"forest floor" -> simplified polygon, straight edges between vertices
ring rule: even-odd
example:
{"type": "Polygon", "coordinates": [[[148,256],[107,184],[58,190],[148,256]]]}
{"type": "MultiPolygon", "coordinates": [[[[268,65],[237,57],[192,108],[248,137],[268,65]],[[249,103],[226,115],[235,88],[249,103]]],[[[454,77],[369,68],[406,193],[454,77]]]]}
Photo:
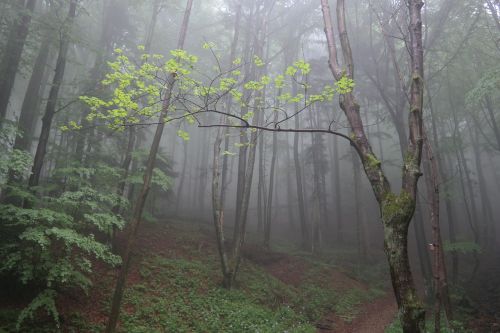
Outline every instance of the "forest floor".
{"type": "MultiPolygon", "coordinates": [[[[386,292],[388,278],[384,274],[384,268],[377,264],[360,266],[355,269],[346,268],[340,261],[349,262],[349,254],[345,253],[335,258],[328,254],[317,256],[295,250],[287,245],[278,245],[274,251],[267,251],[255,243],[247,245],[243,252],[243,260],[236,290],[228,292],[220,287],[220,274],[218,257],[211,225],[188,222],[170,221],[166,223],[145,223],[140,231],[137,249],[127,283],[120,320],[120,332],[276,332],[332,332],[381,333],[394,321],[396,306],[391,292],[386,292]]],[[[92,279],[94,284],[87,294],[69,291],[58,301],[63,332],[102,332],[108,313],[114,278],[119,270],[97,265],[92,279]]],[[[19,304],[1,302],[0,307],[0,332],[11,332],[13,316],[18,309],[19,304]]],[[[52,332],[49,326],[39,321],[26,328],[30,332],[52,332]]]]}

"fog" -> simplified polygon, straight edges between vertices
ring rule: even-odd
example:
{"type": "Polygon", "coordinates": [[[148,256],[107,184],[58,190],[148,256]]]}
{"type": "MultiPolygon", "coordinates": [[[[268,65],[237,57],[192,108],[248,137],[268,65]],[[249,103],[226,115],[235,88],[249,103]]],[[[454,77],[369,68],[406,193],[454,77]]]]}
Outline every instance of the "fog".
{"type": "MultiPolygon", "coordinates": [[[[206,229],[218,255],[221,285],[232,290],[254,245],[271,254],[288,248],[347,270],[381,266],[390,295],[394,291],[403,332],[422,332],[418,323],[425,308],[428,319],[439,314],[447,327],[465,327],[476,332],[498,329],[500,306],[495,278],[499,272],[500,207],[494,204],[500,195],[500,2],[493,0],[388,1],[329,1],[215,0],[199,1],[73,0],[0,0],[0,96],[1,152],[0,163],[2,243],[0,273],[5,281],[18,279],[38,286],[47,284],[42,270],[30,277],[15,268],[31,256],[24,249],[39,246],[50,258],[52,242],[25,235],[28,220],[44,225],[43,234],[59,226],[57,213],[70,215],[74,232],[94,238],[117,257],[117,285],[108,286],[114,294],[106,332],[115,331],[124,285],[134,254],[142,249],[137,237],[146,224],[193,224],[206,229]],[[422,301],[418,307],[406,299],[413,295],[422,301]]],[[[92,253],[78,242],[55,236],[67,249],[92,253]]]]}

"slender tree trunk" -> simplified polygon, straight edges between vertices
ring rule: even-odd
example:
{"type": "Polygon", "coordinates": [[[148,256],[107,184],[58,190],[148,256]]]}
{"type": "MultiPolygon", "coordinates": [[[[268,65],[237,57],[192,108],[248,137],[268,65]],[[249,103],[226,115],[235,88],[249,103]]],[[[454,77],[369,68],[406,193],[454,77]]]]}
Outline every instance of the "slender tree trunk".
{"type": "MultiPolygon", "coordinates": [[[[259,177],[258,180],[257,207],[257,211],[258,224],[257,226],[259,235],[265,227],[267,214],[267,192],[265,184],[265,155],[264,148],[265,144],[264,139],[264,133],[262,133],[259,138],[259,162],[258,173],[259,177]]],[[[264,235],[264,243],[265,241],[265,233],[264,235]]]]}
{"type": "Polygon", "coordinates": [[[223,131],[219,129],[217,135],[214,147],[213,172],[212,177],[212,201],[213,211],[214,227],[215,227],[217,243],[223,277],[223,286],[229,289],[231,288],[232,278],[232,273],[229,267],[228,258],[225,241],[224,230],[224,217],[223,202],[220,194],[222,190],[220,184],[221,174],[219,169],[221,150],[220,148],[221,144],[223,131]]]}
{"type": "Polygon", "coordinates": [[[448,321],[452,321],[452,313],[448,290],[448,284],[444,256],[444,252],[441,234],[440,221],[440,200],[439,196],[440,190],[437,160],[436,160],[431,146],[426,135],[424,134],[426,156],[427,160],[424,164],[424,168],[426,175],[428,197],[430,201],[430,219],[432,228],[433,242],[431,248],[433,254],[434,268],[433,266],[435,300],[434,301],[434,329],[435,333],[439,333],[441,328],[441,306],[444,306],[445,311],[448,321]]]}
{"type": "MultiPolygon", "coordinates": [[[[150,187],[159,147],[165,124],[162,120],[157,125],[144,173],[144,179],[141,191],[135,203],[130,224],[130,227],[126,245],[122,258],[122,266],[116,284],[111,305],[110,317],[106,329],[106,333],[114,333],[116,329],[117,324],[128,271],[130,267],[132,250],[134,248],[138,230],[141,222],[144,206],[150,187]]],[[[162,108],[159,118],[161,120],[167,117],[170,107],[172,93],[176,79],[175,74],[171,74],[168,79],[162,108]]],[[[187,31],[193,0],[188,0],[184,15],[178,42],[177,49],[183,49],[187,31]]]]}
{"type": "Polygon", "coordinates": [[[287,190],[286,196],[287,196],[286,200],[286,204],[288,215],[288,223],[291,230],[295,231],[295,206],[293,203],[292,192],[293,194],[292,183],[292,176],[290,167],[292,164],[292,160],[290,152],[289,141],[290,143],[288,132],[286,135],[286,148],[285,152],[286,156],[286,170],[285,168],[286,176],[286,192],[287,190]]]}
{"type": "MultiPolygon", "coordinates": [[[[238,232],[234,235],[231,253],[231,257],[229,261],[231,274],[231,281],[228,288],[231,288],[234,283],[235,278],[238,271],[241,259],[241,251],[245,238],[247,218],[251,192],[256,154],[256,147],[258,136],[261,134],[257,131],[253,131],[250,136],[248,152],[248,157],[246,163],[245,177],[243,184],[243,191],[241,195],[241,207],[239,214],[236,218],[239,223],[238,232]]],[[[270,11],[266,12],[268,6],[264,6],[259,10],[264,11],[255,15],[259,18],[258,30],[255,34],[254,48],[255,46],[255,55],[262,59],[264,42],[267,35],[267,22],[270,11]]],[[[259,104],[264,98],[264,92],[260,91],[255,97],[254,104],[255,113],[254,120],[256,124],[260,124],[263,116],[261,108],[259,104]]],[[[260,68],[255,77],[261,77],[263,68],[260,68]]]]}
{"type": "Polygon", "coordinates": [[[423,216],[422,215],[422,201],[418,199],[417,203],[416,210],[413,223],[417,246],[417,250],[421,269],[425,282],[426,286],[426,290],[430,290],[432,283],[432,269],[427,244],[428,246],[427,238],[425,233],[423,216]]]}
{"type": "MultiPolygon", "coordinates": [[[[453,205],[449,197],[445,195],[445,207],[447,215],[449,239],[450,243],[456,243],[457,239],[456,235],[458,234],[457,226],[455,221],[458,221],[453,205]]],[[[459,270],[459,259],[457,251],[452,251],[451,256],[452,260],[451,275],[452,283],[456,284],[458,280],[459,270]]],[[[446,162],[446,169],[450,171],[451,175],[451,168],[448,159],[442,162],[446,162]]],[[[439,172],[443,176],[445,167],[443,165],[439,172]]]]}
{"type": "Polygon", "coordinates": [[[11,95],[26,39],[29,33],[29,29],[36,3],[36,0],[28,0],[20,16],[13,24],[10,30],[3,57],[0,62],[0,122],[4,120],[6,116],[9,100],[11,95]]]}
{"type": "Polygon", "coordinates": [[[344,243],[343,217],[342,214],[342,195],[340,177],[340,162],[338,142],[338,139],[335,135],[333,138],[333,169],[331,171],[333,178],[332,180],[334,191],[333,195],[335,199],[335,213],[337,225],[337,232],[336,236],[337,242],[340,245],[344,243]]]}
{"type": "MultiPolygon", "coordinates": [[[[128,141],[127,148],[125,153],[125,157],[122,164],[122,170],[124,170],[123,181],[119,183],[117,190],[117,195],[120,197],[124,196],[125,192],[126,184],[126,180],[128,177],[131,170],[130,169],[132,162],[132,153],[134,149],[136,142],[137,129],[133,126],[131,126],[128,132],[128,141]]],[[[148,31],[145,39],[144,50],[144,54],[150,53],[152,40],[154,33],[159,12],[160,0],[155,0],[153,6],[152,10],[152,14],[150,23],[148,27],[148,31]]],[[[119,211],[119,208],[115,206],[114,211],[116,215],[119,211]]]]}
{"type": "Polygon", "coordinates": [[[33,68],[32,74],[30,78],[21,109],[21,112],[19,118],[19,128],[22,132],[22,136],[17,136],[13,148],[27,151],[31,150],[32,141],[38,114],[39,106],[43,91],[42,89],[43,85],[42,84],[50,50],[50,41],[48,37],[43,40],[33,68]]]}
{"type": "Polygon", "coordinates": [[[44,115],[42,119],[42,128],[35,156],[31,174],[28,185],[31,187],[37,186],[39,182],[50,134],[53,118],[55,114],[60,88],[63,81],[65,69],[67,61],[67,57],[70,41],[70,33],[76,13],[77,0],[72,0],[70,3],[67,23],[68,27],[66,32],[61,37],[58,56],[56,64],[55,72],[44,115]]]}
{"type": "MultiPolygon", "coordinates": [[[[216,234],[217,243],[223,277],[223,286],[230,290],[233,279],[231,271],[229,267],[228,258],[228,254],[226,248],[224,232],[224,214],[225,196],[228,183],[228,172],[230,168],[228,164],[228,155],[224,153],[221,172],[219,171],[220,159],[220,148],[223,135],[224,139],[224,152],[229,151],[229,129],[227,128],[222,131],[219,128],[214,145],[212,182],[212,204],[214,223],[216,234]]],[[[235,18],[233,39],[231,45],[231,50],[229,59],[229,63],[232,64],[235,58],[237,46],[239,38],[239,32],[242,4],[238,0],[235,18]]],[[[230,112],[232,104],[231,96],[228,94],[226,102],[226,112],[230,112]]]]}
{"type": "Polygon", "coordinates": [[[496,242],[496,226],[495,226],[493,210],[491,205],[490,196],[488,195],[487,184],[483,170],[481,148],[479,144],[479,135],[477,127],[474,132],[469,122],[467,122],[470,136],[471,138],[475,162],[476,171],[477,171],[480,195],[482,208],[483,222],[485,224],[483,227],[484,243],[489,247],[493,246],[496,242]]]}
{"type": "MultiPolygon", "coordinates": [[[[113,42],[109,37],[113,35],[110,32],[112,27],[113,21],[111,18],[111,13],[116,0],[103,0],[102,10],[103,14],[102,19],[102,28],[100,36],[99,45],[92,69],[89,72],[89,83],[85,90],[91,91],[96,90],[100,86],[100,82],[104,71],[105,60],[111,50],[113,42]]],[[[77,139],[75,150],[75,155],[83,165],[88,165],[87,157],[91,151],[94,142],[93,137],[95,132],[95,128],[89,124],[86,118],[89,113],[89,109],[85,109],[81,114],[80,120],[80,124],[84,124],[84,127],[90,126],[90,128],[81,132],[77,139]]]]}
{"type": "MultiPolygon", "coordinates": [[[[230,52],[229,61],[230,66],[232,65],[234,60],[236,56],[236,51],[238,46],[240,33],[240,24],[242,8],[242,3],[238,0],[237,5],[235,18],[234,25],[234,31],[233,38],[231,44],[231,48],[230,52]]],[[[229,160],[228,154],[224,154],[223,158],[221,174],[222,179],[221,182],[221,194],[220,200],[223,208],[225,201],[225,196],[228,184],[228,174],[230,169],[228,164],[229,160]]],[[[224,132],[224,151],[227,152],[229,151],[230,140],[229,135],[229,128],[226,128],[224,132]]],[[[232,106],[232,99],[230,94],[228,94],[226,102],[226,109],[227,113],[230,113],[232,106]]]]}
{"type": "MultiPolygon", "coordinates": [[[[266,216],[265,221],[266,221],[265,225],[265,229],[264,246],[269,249],[270,247],[272,216],[273,193],[275,185],[275,173],[277,154],[277,132],[273,132],[272,141],[272,154],[270,170],[269,181],[269,187],[267,207],[266,216]]],[[[274,122],[278,122],[277,121],[278,112],[275,112],[274,117],[274,122]]],[[[279,91],[277,95],[281,95],[279,91]]]]}
{"type": "MultiPolygon", "coordinates": [[[[295,170],[295,175],[297,190],[298,204],[299,216],[299,220],[301,229],[302,245],[301,243],[302,249],[307,250],[310,248],[310,237],[309,228],[307,224],[305,209],[304,194],[302,178],[302,171],[300,158],[299,153],[299,133],[294,133],[294,139],[293,154],[295,170]]],[[[293,95],[296,95],[297,91],[297,87],[296,82],[292,83],[293,95]]],[[[300,128],[299,114],[295,118],[295,127],[300,128]]],[[[298,108],[297,104],[295,107],[298,108]]]]}
{"type": "MultiPolygon", "coordinates": [[[[247,162],[248,146],[249,142],[247,134],[245,130],[241,130],[240,133],[239,152],[238,156],[237,177],[235,220],[233,232],[233,242],[239,235],[242,222],[238,219],[241,216],[242,202],[244,190],[245,174],[247,167],[247,162]]],[[[248,19],[246,29],[245,44],[243,54],[248,57],[244,67],[244,75],[245,81],[253,80],[255,67],[251,58],[251,39],[253,30],[251,25],[255,24],[254,19],[255,15],[254,10],[254,4],[253,1],[250,10],[250,15],[248,19]]],[[[248,112],[248,105],[240,108],[240,115],[243,116],[248,112]]],[[[244,100],[247,100],[249,96],[249,92],[245,91],[244,96],[244,100]]]]}
{"type": "Polygon", "coordinates": [[[177,190],[176,197],[175,214],[178,215],[181,207],[181,198],[185,180],[186,176],[187,167],[188,153],[188,145],[187,141],[183,141],[183,162],[180,180],[179,183],[177,190]]]}
{"type": "MultiPolygon", "coordinates": [[[[457,220],[455,214],[452,203],[448,195],[444,197],[448,226],[448,230],[450,242],[452,243],[456,242],[456,228],[455,224],[457,220]]],[[[429,98],[429,109],[431,118],[432,138],[433,143],[436,151],[439,151],[439,141],[437,121],[435,115],[432,100],[433,99],[429,98]]],[[[452,282],[456,284],[458,276],[458,272],[459,264],[458,255],[454,250],[451,254],[452,260],[452,282]]],[[[451,171],[451,168],[445,166],[445,159],[441,158],[441,154],[437,154],[435,157],[438,169],[438,174],[444,179],[446,174],[445,170],[451,171]]],[[[428,84],[426,87],[428,96],[431,96],[428,84]]]]}

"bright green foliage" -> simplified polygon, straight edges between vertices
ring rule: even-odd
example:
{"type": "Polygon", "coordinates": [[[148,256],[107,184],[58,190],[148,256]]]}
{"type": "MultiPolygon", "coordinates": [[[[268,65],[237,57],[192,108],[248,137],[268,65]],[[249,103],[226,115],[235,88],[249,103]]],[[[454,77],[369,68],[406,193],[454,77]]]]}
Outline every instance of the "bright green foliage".
{"type": "Polygon", "coordinates": [[[177,136],[184,140],[185,141],[189,141],[190,139],[189,133],[183,130],[178,129],[180,130],[177,131],[177,136]]]}
{"type": "Polygon", "coordinates": [[[242,120],[243,119],[247,121],[249,121],[252,117],[253,119],[254,113],[255,112],[250,112],[252,111],[248,112],[244,115],[242,116],[242,120]]]}
{"type": "Polygon", "coordinates": [[[336,89],[339,94],[345,94],[349,93],[353,90],[355,86],[355,82],[351,79],[345,76],[344,75],[341,79],[336,82],[335,83],[336,89]]]}
{"type": "MultiPolygon", "coordinates": [[[[186,119],[193,125],[193,114],[219,108],[217,102],[222,96],[229,95],[242,106],[254,104],[266,105],[266,101],[262,100],[261,93],[264,89],[273,88],[279,90],[280,94],[277,98],[281,103],[300,104],[304,107],[320,102],[331,101],[336,93],[344,94],[350,92],[354,87],[354,81],[345,77],[335,84],[335,87],[326,86],[318,93],[312,94],[306,79],[311,70],[311,65],[303,60],[297,61],[287,68],[283,74],[274,75],[266,74],[256,80],[240,81],[242,59],[238,58],[233,61],[234,68],[225,73],[218,66],[214,66],[215,72],[211,74],[196,68],[197,57],[182,50],[174,50],[170,52],[172,57],[164,62],[161,55],[141,55],[142,63],[139,67],[125,55],[122,50],[116,50],[117,57],[115,61],[109,63],[110,70],[102,84],[113,89],[111,95],[104,98],[93,96],[82,96],[81,100],[90,106],[91,111],[88,117],[89,122],[96,119],[113,129],[121,130],[128,124],[133,124],[158,115],[162,105],[163,91],[172,78],[176,80],[176,89],[172,92],[174,99],[184,101],[170,106],[169,116],[162,121],[168,122],[174,119],[186,119]],[[296,81],[305,92],[292,95],[288,90],[292,81],[296,81]],[[181,117],[171,115],[181,108],[184,113],[181,117]]],[[[266,63],[256,55],[253,60],[255,67],[262,67],[266,63]]],[[[75,122],[62,127],[65,130],[80,128],[75,122]]],[[[216,46],[212,43],[204,43],[203,48],[213,50],[216,46]]],[[[181,138],[188,140],[187,132],[178,132],[181,138]]],[[[268,106],[277,103],[267,103],[268,106]]]]}
{"type": "Polygon", "coordinates": [[[261,59],[256,55],[254,57],[254,62],[257,67],[261,67],[265,65],[264,61],[261,59]]]}
{"type": "MultiPolygon", "coordinates": [[[[122,130],[124,124],[132,124],[137,123],[144,118],[150,118],[158,114],[161,109],[161,91],[166,85],[157,77],[174,75],[183,82],[182,89],[187,90],[197,83],[187,77],[191,72],[194,65],[198,60],[196,56],[188,54],[185,50],[171,50],[172,58],[162,63],[162,55],[149,55],[145,54],[141,55],[142,65],[137,65],[124,55],[122,50],[114,50],[118,55],[115,61],[108,63],[111,71],[107,74],[102,82],[104,86],[112,87],[112,95],[104,99],[93,96],[80,96],[81,100],[90,106],[91,111],[87,117],[88,122],[96,119],[103,121],[112,129],[122,130]]],[[[64,126],[63,129],[78,129],[78,126],[64,126]]]]}
{"type": "Polygon", "coordinates": [[[307,75],[311,70],[310,64],[306,62],[303,60],[299,60],[294,63],[294,67],[299,70],[301,71],[302,75],[307,75]]]}

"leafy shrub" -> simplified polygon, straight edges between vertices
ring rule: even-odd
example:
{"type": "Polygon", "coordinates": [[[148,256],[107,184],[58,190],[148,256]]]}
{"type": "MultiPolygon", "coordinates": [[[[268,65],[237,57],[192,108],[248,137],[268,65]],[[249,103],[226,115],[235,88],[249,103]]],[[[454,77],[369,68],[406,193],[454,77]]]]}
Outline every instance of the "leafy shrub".
{"type": "Polygon", "coordinates": [[[9,185],[9,195],[14,195],[23,202],[30,202],[29,207],[22,207],[11,204],[0,205],[0,231],[2,238],[0,245],[0,274],[15,276],[22,284],[32,286],[38,293],[28,306],[20,313],[17,323],[18,329],[26,319],[32,319],[43,310],[58,324],[59,316],[56,306],[56,299],[59,292],[69,288],[76,288],[85,291],[92,285],[88,275],[92,272],[92,260],[98,260],[111,265],[120,264],[121,258],[111,252],[109,246],[100,241],[93,235],[97,232],[106,235],[114,229],[123,227],[125,223],[121,217],[113,212],[116,207],[126,207],[128,203],[122,198],[115,194],[115,186],[101,182],[97,187],[91,183],[107,174],[109,180],[113,169],[105,166],[96,169],[75,167],[56,170],[60,185],[50,189],[51,196],[39,198],[21,186],[9,185]]]}

